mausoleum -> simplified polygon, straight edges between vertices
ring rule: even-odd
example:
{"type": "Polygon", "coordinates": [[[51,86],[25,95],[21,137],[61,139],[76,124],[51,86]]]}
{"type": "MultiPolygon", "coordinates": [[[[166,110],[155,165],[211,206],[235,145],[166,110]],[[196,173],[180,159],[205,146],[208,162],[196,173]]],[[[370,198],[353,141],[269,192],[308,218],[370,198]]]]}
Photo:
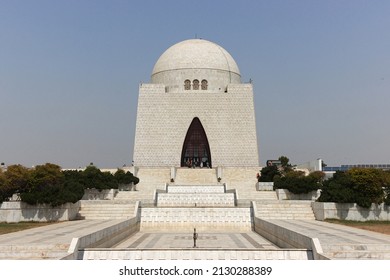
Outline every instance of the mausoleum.
{"type": "Polygon", "coordinates": [[[217,44],[203,39],[193,39],[180,42],[167,49],[159,58],[153,68],[150,83],[142,83],[139,88],[139,94],[134,151],[134,164],[139,167],[182,167],[190,164],[199,167],[226,166],[255,167],[259,166],[253,95],[253,87],[251,83],[242,83],[239,69],[233,57],[223,48],[217,44]]]}

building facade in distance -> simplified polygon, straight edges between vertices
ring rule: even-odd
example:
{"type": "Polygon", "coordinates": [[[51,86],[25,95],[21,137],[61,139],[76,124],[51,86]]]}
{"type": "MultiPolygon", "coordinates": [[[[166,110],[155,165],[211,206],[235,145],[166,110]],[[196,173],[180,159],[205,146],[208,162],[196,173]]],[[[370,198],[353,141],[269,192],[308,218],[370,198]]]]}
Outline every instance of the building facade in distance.
{"type": "Polygon", "coordinates": [[[141,167],[182,167],[186,166],[209,167],[223,166],[230,167],[255,167],[259,166],[254,106],[253,88],[251,83],[241,83],[241,77],[239,69],[234,59],[224,48],[212,42],[201,39],[192,39],[177,43],[169,48],[160,56],[153,69],[150,83],[140,84],[134,150],[134,165],[141,167]]]}

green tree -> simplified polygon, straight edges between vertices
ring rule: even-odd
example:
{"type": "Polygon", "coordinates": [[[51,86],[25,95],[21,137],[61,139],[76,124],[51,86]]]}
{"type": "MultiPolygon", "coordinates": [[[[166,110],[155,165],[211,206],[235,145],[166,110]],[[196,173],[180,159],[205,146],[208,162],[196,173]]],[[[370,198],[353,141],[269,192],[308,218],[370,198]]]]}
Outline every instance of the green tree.
{"type": "Polygon", "coordinates": [[[284,175],[292,171],[293,171],[292,165],[291,165],[289,161],[290,161],[288,157],[284,156],[280,156],[278,160],[281,162],[281,171],[282,175],[284,175]]]}
{"type": "Polygon", "coordinates": [[[10,186],[7,180],[5,173],[0,169],[0,204],[4,201],[8,201],[11,196],[13,195],[14,191],[10,186]]]}
{"type": "Polygon", "coordinates": [[[4,173],[8,185],[10,189],[14,190],[16,192],[22,192],[26,190],[30,187],[31,183],[31,171],[27,168],[21,165],[10,165],[4,173]]]}
{"type": "Polygon", "coordinates": [[[278,168],[277,166],[273,165],[270,166],[267,166],[262,168],[260,172],[260,176],[258,179],[259,182],[273,182],[276,175],[280,177],[281,173],[278,168]]]}
{"type": "Polygon", "coordinates": [[[351,178],[352,184],[352,189],[355,193],[355,199],[357,204],[361,206],[366,208],[370,207],[372,203],[379,204],[383,202],[385,198],[385,194],[384,190],[387,186],[386,187],[385,177],[383,171],[379,169],[369,168],[354,168],[347,171],[348,174],[351,178]]]}
{"type": "Polygon", "coordinates": [[[33,169],[31,171],[31,187],[37,191],[63,184],[64,180],[64,175],[62,174],[60,166],[51,163],[47,163],[43,165],[38,165],[33,169]]]}
{"type": "Polygon", "coordinates": [[[360,206],[366,208],[370,207],[372,203],[379,204],[388,199],[388,191],[390,188],[390,177],[388,173],[379,169],[367,168],[354,168],[344,172],[336,172],[333,177],[324,182],[324,187],[318,201],[325,202],[352,203],[356,203],[360,206]]]}
{"type": "Polygon", "coordinates": [[[305,173],[301,171],[290,171],[284,176],[276,179],[274,183],[274,189],[286,189],[295,194],[309,193],[309,192],[317,190],[321,188],[323,184],[323,180],[325,175],[323,172],[315,172],[311,173],[307,176],[305,176],[305,173]]]}
{"type": "Polygon", "coordinates": [[[30,170],[31,178],[29,187],[21,193],[21,200],[29,204],[35,205],[36,204],[47,204],[53,206],[58,206],[68,202],[74,203],[81,199],[84,193],[83,185],[76,181],[71,180],[67,181],[68,177],[65,173],[63,173],[58,165],[47,163],[44,165],[39,165],[30,170]]]}
{"type": "Polygon", "coordinates": [[[133,183],[134,185],[138,184],[139,180],[137,177],[136,177],[130,172],[129,171],[125,172],[124,170],[120,169],[119,169],[115,172],[114,176],[118,184],[124,184],[124,185],[133,183]]]}
{"type": "Polygon", "coordinates": [[[353,183],[350,178],[346,172],[337,171],[332,177],[325,181],[318,201],[323,202],[328,202],[351,203],[355,203],[355,196],[353,190],[352,192],[352,187],[353,183]]]}

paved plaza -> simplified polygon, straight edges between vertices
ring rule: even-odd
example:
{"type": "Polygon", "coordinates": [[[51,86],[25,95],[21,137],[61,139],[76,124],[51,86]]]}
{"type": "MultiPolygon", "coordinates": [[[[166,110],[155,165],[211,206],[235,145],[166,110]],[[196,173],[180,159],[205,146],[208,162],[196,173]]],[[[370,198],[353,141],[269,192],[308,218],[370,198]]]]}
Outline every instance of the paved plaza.
{"type": "MultiPolygon", "coordinates": [[[[68,250],[73,238],[95,232],[124,221],[120,220],[79,220],[53,224],[47,226],[6,234],[0,236],[1,259],[60,259],[68,254],[68,250]]],[[[390,236],[382,234],[340,225],[317,221],[299,220],[269,220],[271,222],[302,234],[319,239],[325,255],[332,259],[365,259],[371,258],[390,259],[390,236]]],[[[232,250],[250,250],[260,252],[278,251],[280,248],[255,232],[238,233],[234,232],[222,233],[210,233],[198,232],[197,250],[220,250],[228,252],[232,250]]],[[[140,231],[126,238],[111,248],[99,249],[108,251],[115,250],[127,251],[142,250],[194,250],[192,232],[184,233],[164,232],[164,233],[140,231]]]]}
{"type": "MultiPolygon", "coordinates": [[[[244,233],[198,233],[198,238],[196,244],[197,248],[218,249],[250,249],[269,250],[278,249],[278,247],[254,232],[246,232],[244,233]]],[[[193,237],[191,231],[187,234],[181,233],[163,233],[143,232],[139,232],[114,247],[116,248],[130,248],[163,249],[182,248],[184,249],[193,248],[193,237]]]]}

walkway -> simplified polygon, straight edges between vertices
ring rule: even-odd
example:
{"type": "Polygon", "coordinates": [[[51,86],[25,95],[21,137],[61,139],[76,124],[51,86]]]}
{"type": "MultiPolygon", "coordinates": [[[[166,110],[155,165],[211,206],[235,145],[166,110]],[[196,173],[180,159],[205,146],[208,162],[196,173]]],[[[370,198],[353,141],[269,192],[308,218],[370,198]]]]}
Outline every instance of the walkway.
{"type": "MultiPolygon", "coordinates": [[[[123,220],[80,220],[59,223],[18,232],[0,235],[0,259],[58,259],[65,256],[73,238],[88,234],[121,222],[123,220]]],[[[268,220],[271,222],[305,235],[318,238],[322,246],[325,255],[332,259],[390,259],[390,236],[382,234],[340,225],[317,221],[305,220],[268,220]]],[[[254,232],[241,233],[237,232],[219,233],[206,233],[198,232],[199,236],[197,247],[201,250],[205,249],[226,250],[234,250],[279,251],[278,247],[254,232]]],[[[167,233],[145,232],[140,231],[118,244],[112,250],[150,250],[191,249],[193,245],[192,233],[167,233]]]]}
{"type": "Polygon", "coordinates": [[[312,220],[269,220],[267,221],[310,237],[319,239],[325,255],[332,259],[390,259],[390,235],[383,234],[346,226],[342,225],[312,220]]]}
{"type": "MultiPolygon", "coordinates": [[[[230,249],[253,249],[268,250],[277,249],[279,248],[255,232],[237,233],[204,233],[198,232],[197,248],[230,249]]],[[[193,238],[192,233],[185,234],[183,233],[166,233],[144,232],[139,232],[114,247],[116,248],[131,248],[154,249],[191,248],[193,247],[193,238]]]]}
{"type": "Polygon", "coordinates": [[[78,220],[72,221],[58,223],[26,230],[17,232],[0,235],[0,259],[57,259],[66,256],[71,242],[73,238],[85,235],[122,222],[122,220],[78,220]]]}

